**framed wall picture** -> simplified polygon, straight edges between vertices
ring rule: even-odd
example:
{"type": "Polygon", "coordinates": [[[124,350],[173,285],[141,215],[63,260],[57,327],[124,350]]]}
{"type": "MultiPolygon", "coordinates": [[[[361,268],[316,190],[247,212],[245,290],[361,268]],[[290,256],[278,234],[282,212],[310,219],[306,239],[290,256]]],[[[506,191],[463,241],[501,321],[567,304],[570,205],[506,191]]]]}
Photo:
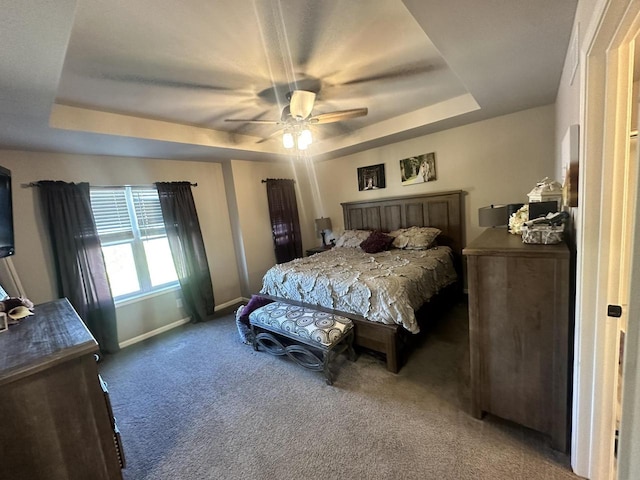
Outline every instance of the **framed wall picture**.
{"type": "Polygon", "coordinates": [[[579,159],[579,125],[575,124],[568,127],[562,142],[561,152],[562,163],[565,168],[565,172],[563,186],[563,202],[565,207],[578,207],[579,159]]]}
{"type": "Polygon", "coordinates": [[[374,165],[365,167],[361,167],[357,169],[359,191],[380,189],[386,187],[385,177],[384,164],[374,165]]]}
{"type": "Polygon", "coordinates": [[[400,168],[402,185],[409,185],[433,181],[437,179],[436,172],[436,167],[435,152],[431,152],[426,154],[415,156],[400,160],[400,168]]]}

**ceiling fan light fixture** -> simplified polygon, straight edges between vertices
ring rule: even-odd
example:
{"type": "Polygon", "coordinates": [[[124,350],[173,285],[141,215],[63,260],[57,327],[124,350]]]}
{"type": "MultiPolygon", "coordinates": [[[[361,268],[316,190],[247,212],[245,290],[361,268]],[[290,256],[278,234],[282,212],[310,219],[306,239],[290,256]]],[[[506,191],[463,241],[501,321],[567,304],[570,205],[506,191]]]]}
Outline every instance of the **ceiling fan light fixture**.
{"type": "Polygon", "coordinates": [[[306,150],[312,142],[312,138],[311,131],[307,128],[299,125],[295,125],[289,127],[283,134],[282,139],[284,148],[288,149],[297,148],[297,150],[306,150]]]}
{"type": "Polygon", "coordinates": [[[297,147],[298,150],[302,151],[307,149],[309,144],[306,142],[302,136],[298,136],[297,147]]]}
{"type": "Polygon", "coordinates": [[[284,148],[289,149],[293,148],[294,146],[294,140],[293,136],[291,132],[285,132],[283,135],[283,144],[284,148]]]}
{"type": "Polygon", "coordinates": [[[286,95],[290,103],[282,109],[280,120],[246,119],[224,119],[228,122],[281,125],[283,133],[282,140],[284,149],[306,150],[312,142],[312,136],[308,126],[317,124],[332,123],[368,115],[368,108],[364,107],[355,109],[332,111],[311,116],[316,96],[315,92],[303,90],[293,90],[286,95]]]}
{"type": "Polygon", "coordinates": [[[291,115],[295,118],[299,118],[306,119],[310,115],[314,105],[316,94],[313,92],[301,90],[296,90],[292,92],[289,106],[291,115]]]}
{"type": "Polygon", "coordinates": [[[312,142],[312,138],[311,131],[307,128],[305,128],[300,134],[300,139],[304,141],[309,146],[312,142]]]}

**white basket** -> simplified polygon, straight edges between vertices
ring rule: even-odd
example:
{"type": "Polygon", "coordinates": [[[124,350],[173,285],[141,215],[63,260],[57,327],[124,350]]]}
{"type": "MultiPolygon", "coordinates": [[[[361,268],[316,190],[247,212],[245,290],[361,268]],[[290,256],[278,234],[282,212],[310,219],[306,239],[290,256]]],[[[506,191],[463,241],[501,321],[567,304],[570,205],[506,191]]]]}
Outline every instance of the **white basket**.
{"type": "Polygon", "coordinates": [[[523,225],[522,230],[522,242],[528,244],[543,244],[548,245],[561,243],[563,240],[564,226],[562,225],[557,226],[543,225],[534,225],[530,227],[523,225]]]}

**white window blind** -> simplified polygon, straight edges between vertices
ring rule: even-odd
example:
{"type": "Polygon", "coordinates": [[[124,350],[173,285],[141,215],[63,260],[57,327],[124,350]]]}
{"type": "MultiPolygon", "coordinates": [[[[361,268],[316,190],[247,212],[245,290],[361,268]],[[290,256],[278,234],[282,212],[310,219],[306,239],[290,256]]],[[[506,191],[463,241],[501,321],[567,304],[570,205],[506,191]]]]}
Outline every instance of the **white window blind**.
{"type": "Polygon", "coordinates": [[[124,188],[98,188],[92,187],[90,191],[90,196],[91,204],[98,233],[103,243],[127,240],[130,240],[134,238],[132,223],[127,200],[124,188]]]}
{"type": "Polygon", "coordinates": [[[134,187],[132,190],[133,203],[138,227],[142,238],[150,238],[165,234],[165,228],[160,204],[157,191],[156,189],[134,187]]]}
{"type": "Polygon", "coordinates": [[[90,194],[92,208],[101,244],[112,292],[115,299],[124,299],[178,284],[177,276],[165,230],[163,218],[157,190],[152,187],[124,187],[91,187],[90,194]]]}
{"type": "Polygon", "coordinates": [[[134,230],[139,231],[139,237],[143,239],[157,237],[165,234],[165,229],[157,191],[153,188],[145,187],[123,187],[109,188],[93,187],[90,192],[92,208],[98,233],[103,243],[107,243],[133,239],[135,235],[134,230]]]}

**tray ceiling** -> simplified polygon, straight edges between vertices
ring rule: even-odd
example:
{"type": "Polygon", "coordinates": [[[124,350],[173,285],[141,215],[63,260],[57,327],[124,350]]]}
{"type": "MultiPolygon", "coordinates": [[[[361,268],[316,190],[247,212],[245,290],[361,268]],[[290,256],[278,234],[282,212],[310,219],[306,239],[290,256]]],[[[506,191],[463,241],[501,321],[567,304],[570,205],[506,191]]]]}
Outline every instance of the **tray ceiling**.
{"type": "Polygon", "coordinates": [[[278,0],[243,2],[232,0],[140,0],[132,1],[63,0],[55,3],[39,0],[9,7],[1,28],[0,41],[15,49],[0,58],[2,68],[13,73],[0,88],[0,107],[12,117],[9,125],[0,126],[0,147],[102,154],[180,158],[237,159],[273,159],[289,153],[282,148],[278,126],[224,122],[226,118],[278,120],[290,90],[301,89],[317,92],[313,113],[368,107],[368,116],[313,127],[314,143],[307,153],[318,158],[333,157],[499,115],[554,102],[576,7],[576,0],[508,0],[488,2],[480,8],[471,0],[440,2],[433,0],[378,1],[328,0],[318,1],[278,0]]]}

